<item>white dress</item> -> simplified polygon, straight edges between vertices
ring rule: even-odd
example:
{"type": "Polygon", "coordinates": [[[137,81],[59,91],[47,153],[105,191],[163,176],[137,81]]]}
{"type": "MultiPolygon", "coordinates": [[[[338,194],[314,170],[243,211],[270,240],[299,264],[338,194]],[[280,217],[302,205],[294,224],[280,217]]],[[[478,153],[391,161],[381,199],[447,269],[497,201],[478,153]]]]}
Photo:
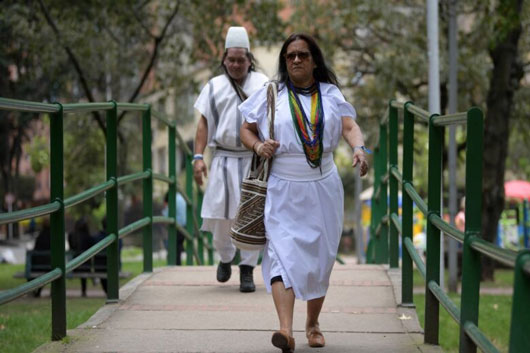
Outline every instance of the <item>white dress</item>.
{"type": "MultiPolygon", "coordinates": [[[[208,131],[207,145],[214,150],[212,162],[208,174],[208,183],[204,196],[201,216],[204,220],[202,230],[207,231],[213,231],[211,220],[219,219],[230,220],[235,217],[240,197],[240,185],[247,172],[250,165],[252,154],[241,142],[239,132],[243,119],[237,107],[241,101],[225,74],[212,78],[202,90],[194,105],[197,110],[207,119],[208,131]]],[[[263,86],[269,79],[264,75],[257,72],[249,72],[242,87],[243,91],[249,96],[263,86]]]]}
{"type": "MultiPolygon", "coordinates": [[[[276,104],[275,137],[280,143],[274,159],[268,185],[265,209],[265,224],[267,235],[267,242],[264,252],[262,264],[263,277],[268,291],[271,291],[270,279],[280,275],[286,288],[292,287],[296,297],[303,300],[315,299],[326,295],[331,271],[335,261],[343,225],[343,186],[334,163],[332,153],[337,146],[342,133],[342,116],[356,118],[355,109],[346,101],[338,88],[332,84],[320,83],[325,120],[323,144],[324,150],[321,169],[313,169],[307,164],[301,143],[293,125],[286,88],[280,85],[276,104]]],[[[258,123],[259,136],[262,140],[269,135],[266,114],[266,88],[262,88],[238,107],[248,123],[258,123]]],[[[298,95],[304,110],[309,117],[311,102],[309,96],[298,95]]]]}

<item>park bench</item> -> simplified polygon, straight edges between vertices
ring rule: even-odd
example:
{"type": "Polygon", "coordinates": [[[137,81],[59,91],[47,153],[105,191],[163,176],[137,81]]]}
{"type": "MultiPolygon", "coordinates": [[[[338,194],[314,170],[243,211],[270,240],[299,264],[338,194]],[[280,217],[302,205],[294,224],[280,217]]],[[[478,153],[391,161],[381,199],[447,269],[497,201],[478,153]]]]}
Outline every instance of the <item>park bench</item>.
{"type": "MultiPolygon", "coordinates": [[[[13,277],[16,278],[25,278],[28,282],[52,270],[51,265],[51,251],[35,250],[26,250],[26,256],[25,267],[24,271],[16,272],[13,277]]],[[[65,276],[68,279],[79,279],[83,278],[88,279],[107,279],[106,253],[99,253],[65,276]]],[[[127,278],[131,276],[131,272],[123,272],[119,271],[119,278],[127,278]]],[[[67,250],[66,255],[66,262],[70,261],[74,256],[73,252],[67,250]]],[[[34,296],[36,297],[40,296],[41,287],[33,292],[34,296]]]]}

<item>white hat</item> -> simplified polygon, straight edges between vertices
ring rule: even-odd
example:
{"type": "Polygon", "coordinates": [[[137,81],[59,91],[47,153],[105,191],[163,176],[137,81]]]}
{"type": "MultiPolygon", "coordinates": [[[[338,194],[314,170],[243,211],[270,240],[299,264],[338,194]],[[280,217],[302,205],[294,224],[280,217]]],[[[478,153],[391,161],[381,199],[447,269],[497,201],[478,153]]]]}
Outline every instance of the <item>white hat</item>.
{"type": "Polygon", "coordinates": [[[250,51],[249,39],[247,33],[246,29],[243,27],[238,27],[232,26],[234,27],[230,27],[227,33],[225,43],[225,49],[237,47],[235,48],[245,48],[250,51]]]}

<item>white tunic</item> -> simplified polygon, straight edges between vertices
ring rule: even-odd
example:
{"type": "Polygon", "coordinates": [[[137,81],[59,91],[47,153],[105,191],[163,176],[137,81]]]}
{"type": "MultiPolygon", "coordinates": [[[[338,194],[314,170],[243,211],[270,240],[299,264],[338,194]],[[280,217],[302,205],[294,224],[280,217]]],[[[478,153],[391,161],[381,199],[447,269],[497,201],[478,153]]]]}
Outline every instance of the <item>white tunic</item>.
{"type": "MultiPolygon", "coordinates": [[[[207,145],[211,148],[215,149],[208,176],[208,182],[204,196],[201,216],[204,220],[202,229],[206,231],[213,231],[211,226],[210,219],[234,219],[240,197],[240,183],[248,171],[252,154],[241,142],[239,132],[243,119],[237,107],[241,101],[225,74],[212,78],[202,90],[194,106],[207,120],[208,130],[208,139],[207,145]]],[[[250,72],[242,86],[243,91],[249,96],[264,85],[269,80],[266,76],[257,72],[250,72]]]]}
{"type": "MultiPolygon", "coordinates": [[[[357,117],[354,108],[346,101],[337,87],[330,84],[320,83],[325,119],[323,145],[322,173],[319,168],[313,169],[307,164],[300,140],[295,130],[288,102],[287,89],[280,86],[276,105],[275,130],[275,137],[280,143],[275,156],[268,185],[265,209],[265,223],[267,235],[267,241],[262,263],[262,271],[267,290],[271,292],[270,279],[276,276],[281,276],[286,288],[292,287],[296,297],[303,300],[309,300],[325,296],[329,285],[329,278],[336,257],[343,224],[343,187],[331,154],[337,146],[342,133],[342,116],[357,117]]],[[[258,123],[258,129],[261,139],[269,136],[266,114],[266,88],[260,90],[238,107],[248,123],[258,123]]],[[[309,116],[311,103],[309,96],[298,95],[307,116],[309,116]]]]}

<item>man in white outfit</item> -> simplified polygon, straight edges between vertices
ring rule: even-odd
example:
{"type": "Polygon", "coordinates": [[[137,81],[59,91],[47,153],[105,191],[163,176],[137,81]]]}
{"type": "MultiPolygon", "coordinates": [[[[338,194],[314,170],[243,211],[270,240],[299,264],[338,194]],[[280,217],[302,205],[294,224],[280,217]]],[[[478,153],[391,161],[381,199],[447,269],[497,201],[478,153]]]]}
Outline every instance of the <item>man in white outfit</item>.
{"type": "MultiPolygon", "coordinates": [[[[217,269],[217,281],[222,282],[228,281],[231,275],[231,265],[237,249],[231,242],[230,229],[233,224],[240,198],[240,184],[247,173],[251,162],[252,154],[241,142],[239,133],[243,119],[237,107],[249,96],[264,85],[269,80],[266,76],[255,71],[254,59],[250,51],[249,39],[245,27],[230,27],[226,36],[225,49],[221,65],[225,73],[211,79],[202,90],[194,106],[202,114],[197,127],[194,150],[194,178],[200,186],[203,182],[203,177],[207,176],[207,167],[203,160],[203,152],[207,146],[214,150],[201,213],[203,220],[202,230],[213,232],[214,246],[221,259],[217,269]]],[[[240,292],[254,292],[253,270],[258,261],[259,251],[251,251],[241,250],[240,275],[240,292]]]]}

